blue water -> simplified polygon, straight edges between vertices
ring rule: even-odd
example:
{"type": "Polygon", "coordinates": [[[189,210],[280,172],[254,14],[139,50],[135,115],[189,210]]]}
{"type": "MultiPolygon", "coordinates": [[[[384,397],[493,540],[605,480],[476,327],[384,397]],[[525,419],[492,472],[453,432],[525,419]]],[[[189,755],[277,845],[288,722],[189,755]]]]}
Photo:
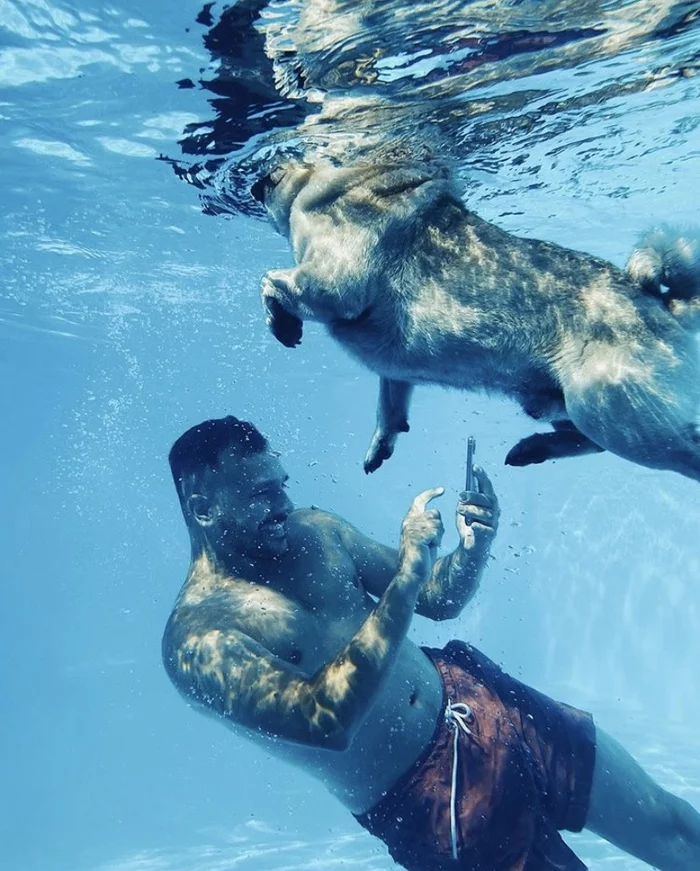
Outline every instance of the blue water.
{"type": "MultiPolygon", "coordinates": [[[[0,698],[0,868],[10,871],[279,871],[295,868],[389,870],[391,859],[312,778],[284,765],[182,704],[159,663],[161,631],[187,568],[190,549],[165,460],[170,444],[184,429],[203,419],[230,413],[253,420],[284,455],[294,501],[335,510],[378,539],[395,544],[402,515],[416,491],[438,484],[459,491],[465,436],[472,433],[502,501],[501,529],[479,597],[458,620],[437,626],[417,618],[411,637],[434,645],[455,637],[471,639],[516,676],[559,698],[587,707],[668,787],[700,807],[700,691],[700,492],[693,482],[633,465],[607,454],[517,470],[501,465],[505,450],[532,428],[514,406],[497,399],[425,388],[417,392],[410,434],[403,437],[391,462],[367,479],[360,465],[373,425],[375,380],[311,325],[300,348],[290,352],[267,335],[258,298],[258,280],[267,269],[291,263],[285,242],[245,205],[246,184],[275,148],[356,154],[386,139],[407,142],[425,112],[458,163],[469,207],[508,230],[569,245],[623,263],[638,233],[655,220],[698,223],[700,143],[700,35],[693,3],[530,4],[413,4],[410,18],[381,2],[375,24],[397,51],[358,69],[347,56],[366,57],[373,35],[353,27],[352,5],[336,4],[345,37],[298,19],[303,3],[273,4],[259,30],[280,47],[296,40],[305,50],[278,60],[280,104],[262,101],[273,121],[255,133],[249,122],[261,106],[242,105],[239,146],[220,137],[210,101],[219,66],[202,41],[211,25],[197,22],[198,3],[117,4],[0,0],[0,263],[0,380],[6,412],[0,438],[4,462],[0,698]],[[569,29],[608,25],[610,37],[591,44],[585,33],[557,49],[521,52],[460,68],[446,49],[455,32],[543,31],[564,20],[569,29]],[[191,124],[210,124],[214,165],[178,144],[191,124]],[[343,120],[344,101],[361,98],[374,108],[343,120]],[[182,182],[161,155],[190,168],[198,187],[182,182]],[[290,67],[304,72],[292,89],[290,67]],[[408,58],[407,32],[419,54],[408,58]]],[[[590,867],[629,870],[645,867],[585,833],[571,840],[590,867]]],[[[465,41],[458,58],[470,59],[477,48],[465,41]]]]}

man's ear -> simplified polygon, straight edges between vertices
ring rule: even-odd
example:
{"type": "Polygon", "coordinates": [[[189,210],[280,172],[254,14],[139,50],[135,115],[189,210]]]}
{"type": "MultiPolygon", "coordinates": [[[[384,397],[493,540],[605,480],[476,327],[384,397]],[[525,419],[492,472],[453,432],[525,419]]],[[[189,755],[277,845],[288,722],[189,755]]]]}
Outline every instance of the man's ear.
{"type": "Polygon", "coordinates": [[[214,514],[213,507],[208,497],[200,494],[192,494],[187,501],[188,508],[197,523],[202,526],[208,526],[212,524],[214,520],[214,514]]]}

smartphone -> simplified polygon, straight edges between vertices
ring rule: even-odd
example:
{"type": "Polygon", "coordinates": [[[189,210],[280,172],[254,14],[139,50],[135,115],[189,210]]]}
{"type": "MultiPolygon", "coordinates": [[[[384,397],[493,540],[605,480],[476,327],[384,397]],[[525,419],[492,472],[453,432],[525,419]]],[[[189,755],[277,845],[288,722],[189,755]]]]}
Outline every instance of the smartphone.
{"type": "Polygon", "coordinates": [[[466,478],[465,491],[477,492],[478,488],[475,476],[473,470],[474,456],[476,448],[475,438],[470,436],[467,441],[466,464],[466,478]]]}

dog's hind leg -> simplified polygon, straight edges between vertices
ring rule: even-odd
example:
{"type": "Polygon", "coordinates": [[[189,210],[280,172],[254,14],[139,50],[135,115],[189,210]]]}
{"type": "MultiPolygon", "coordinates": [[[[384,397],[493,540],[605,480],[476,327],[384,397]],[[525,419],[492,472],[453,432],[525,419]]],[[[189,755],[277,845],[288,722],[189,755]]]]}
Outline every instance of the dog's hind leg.
{"type": "Polygon", "coordinates": [[[696,422],[700,383],[695,355],[667,350],[663,356],[656,353],[650,341],[647,353],[636,356],[613,355],[606,366],[601,366],[601,359],[585,360],[564,386],[568,414],[576,427],[595,443],[617,455],[646,467],[674,471],[700,482],[700,436],[696,422]]]}
{"type": "Polygon", "coordinates": [[[549,460],[601,452],[605,450],[578,430],[570,420],[552,422],[555,431],[551,432],[536,433],[519,441],[508,453],[505,460],[505,465],[518,466],[523,466],[542,463],[549,460]]]}
{"type": "Polygon", "coordinates": [[[392,456],[398,433],[409,431],[408,414],[413,385],[407,382],[381,378],[377,413],[376,428],[364,461],[364,472],[369,473],[376,471],[384,461],[392,456]]]}

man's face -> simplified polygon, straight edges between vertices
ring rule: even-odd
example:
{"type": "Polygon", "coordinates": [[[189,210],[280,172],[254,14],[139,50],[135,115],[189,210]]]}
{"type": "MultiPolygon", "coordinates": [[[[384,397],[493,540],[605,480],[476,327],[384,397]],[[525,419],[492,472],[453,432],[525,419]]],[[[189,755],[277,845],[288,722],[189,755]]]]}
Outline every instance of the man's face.
{"type": "Polygon", "coordinates": [[[293,507],[286,491],[288,476],[276,456],[268,451],[241,459],[231,451],[225,451],[220,458],[216,471],[211,475],[212,531],[215,545],[223,553],[235,553],[257,558],[272,558],[286,552],[288,545],[286,520],[293,507]]]}

